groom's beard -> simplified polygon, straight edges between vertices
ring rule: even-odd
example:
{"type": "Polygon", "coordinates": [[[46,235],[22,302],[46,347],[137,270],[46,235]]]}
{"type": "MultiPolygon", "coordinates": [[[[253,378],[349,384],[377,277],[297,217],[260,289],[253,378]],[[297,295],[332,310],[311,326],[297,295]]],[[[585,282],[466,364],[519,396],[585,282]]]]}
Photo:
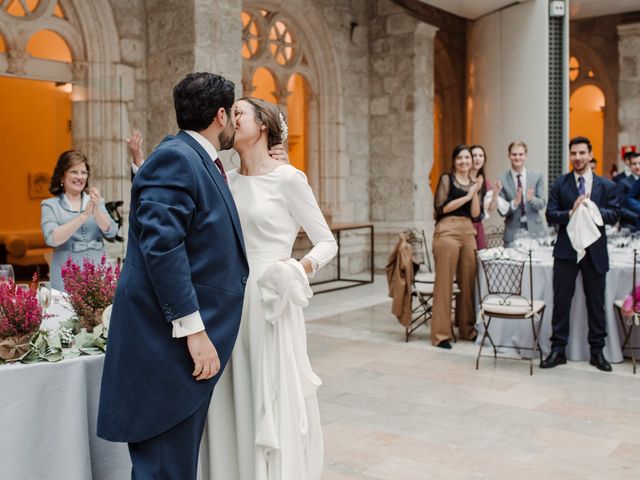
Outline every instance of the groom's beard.
{"type": "Polygon", "coordinates": [[[235,128],[231,122],[229,122],[226,129],[219,134],[220,150],[228,150],[232,148],[234,143],[235,135],[235,128]]]}

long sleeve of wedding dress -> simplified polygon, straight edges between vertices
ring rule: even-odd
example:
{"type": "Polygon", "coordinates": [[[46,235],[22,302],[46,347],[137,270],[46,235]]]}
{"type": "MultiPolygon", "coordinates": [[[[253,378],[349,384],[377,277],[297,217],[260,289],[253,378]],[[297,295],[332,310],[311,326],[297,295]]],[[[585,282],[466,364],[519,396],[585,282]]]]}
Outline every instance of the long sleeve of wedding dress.
{"type": "Polygon", "coordinates": [[[328,263],[336,256],[338,248],[337,244],[318,205],[316,199],[304,173],[296,169],[287,180],[287,189],[285,193],[290,211],[293,217],[303,228],[314,246],[305,257],[309,259],[314,267],[314,272],[328,263]]]}

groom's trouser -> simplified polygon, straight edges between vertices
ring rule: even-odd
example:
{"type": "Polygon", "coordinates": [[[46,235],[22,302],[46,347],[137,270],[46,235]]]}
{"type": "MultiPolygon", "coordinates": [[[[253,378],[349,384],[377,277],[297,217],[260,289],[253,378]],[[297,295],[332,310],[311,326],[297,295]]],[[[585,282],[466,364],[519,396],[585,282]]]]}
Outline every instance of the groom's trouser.
{"type": "Polygon", "coordinates": [[[198,454],[211,397],[210,395],[193,414],[183,421],[169,430],[149,439],[140,442],[128,444],[132,465],[132,480],[196,480],[197,474],[198,454]]]}

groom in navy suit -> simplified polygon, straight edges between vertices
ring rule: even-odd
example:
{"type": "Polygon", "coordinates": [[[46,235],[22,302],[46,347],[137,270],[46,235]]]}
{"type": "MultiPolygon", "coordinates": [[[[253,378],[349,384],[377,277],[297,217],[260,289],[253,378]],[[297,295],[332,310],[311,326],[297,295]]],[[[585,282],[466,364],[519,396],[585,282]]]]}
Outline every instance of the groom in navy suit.
{"type": "Polygon", "coordinates": [[[554,305],[552,319],[552,350],[549,356],[541,362],[541,368],[551,368],[566,363],[565,349],[569,337],[571,301],[574,294],[578,271],[582,272],[588,317],[590,353],[590,363],[602,371],[611,371],[611,366],[603,354],[606,335],[605,302],[605,284],[609,263],[606,234],[604,226],[600,227],[601,237],[586,249],[586,254],[581,261],[577,263],[577,253],[572,246],[567,233],[567,225],[571,217],[581,203],[588,198],[596,204],[602,217],[604,224],[612,225],[617,222],[619,210],[616,187],[614,183],[595,174],[591,169],[589,162],[593,158],[591,142],[585,137],[576,137],[571,140],[569,146],[573,171],[557,178],[551,189],[546,215],[548,224],[558,224],[559,230],[553,254],[554,259],[553,274],[554,305]]]}
{"type": "Polygon", "coordinates": [[[126,260],[115,295],[110,324],[108,346],[104,364],[98,421],[98,436],[111,441],[127,442],[133,466],[132,477],[137,480],[195,480],[200,442],[213,389],[229,358],[238,333],[245,286],[249,272],[239,218],[216,150],[232,148],[235,124],[231,109],[234,99],[234,85],[220,76],[208,73],[189,74],[174,88],[173,95],[179,134],[164,139],[136,174],[132,187],[126,260]]]}

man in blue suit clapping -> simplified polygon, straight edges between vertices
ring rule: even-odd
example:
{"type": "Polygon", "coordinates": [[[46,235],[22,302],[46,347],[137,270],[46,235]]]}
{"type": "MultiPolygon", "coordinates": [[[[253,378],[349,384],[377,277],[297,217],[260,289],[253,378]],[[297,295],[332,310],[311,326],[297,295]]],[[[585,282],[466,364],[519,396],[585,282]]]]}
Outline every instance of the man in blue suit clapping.
{"type": "Polygon", "coordinates": [[[602,353],[607,335],[604,304],[606,275],[609,268],[606,236],[604,226],[600,227],[601,236],[587,248],[585,256],[578,262],[577,252],[573,247],[567,233],[567,225],[571,217],[582,202],[588,198],[597,205],[604,224],[612,225],[617,222],[619,209],[616,187],[614,183],[593,173],[589,164],[592,157],[592,145],[587,137],[576,137],[571,140],[569,146],[573,171],[557,178],[551,189],[546,215],[548,223],[559,225],[558,235],[553,254],[554,259],[553,276],[554,303],[552,319],[552,350],[549,356],[542,361],[541,368],[551,368],[566,363],[565,348],[568,342],[570,325],[570,310],[578,272],[582,272],[588,314],[590,354],[590,363],[602,371],[611,371],[611,366],[602,353]]]}
{"type": "Polygon", "coordinates": [[[98,436],[111,441],[127,442],[133,466],[132,477],[137,480],[166,479],[195,480],[200,441],[213,389],[229,358],[237,336],[248,269],[239,219],[217,151],[232,148],[236,123],[230,109],[234,101],[234,85],[223,77],[209,73],[188,74],[173,90],[179,134],[165,138],[139,169],[132,186],[126,261],[115,295],[110,324],[108,346],[104,365],[98,420],[98,436]]]}

